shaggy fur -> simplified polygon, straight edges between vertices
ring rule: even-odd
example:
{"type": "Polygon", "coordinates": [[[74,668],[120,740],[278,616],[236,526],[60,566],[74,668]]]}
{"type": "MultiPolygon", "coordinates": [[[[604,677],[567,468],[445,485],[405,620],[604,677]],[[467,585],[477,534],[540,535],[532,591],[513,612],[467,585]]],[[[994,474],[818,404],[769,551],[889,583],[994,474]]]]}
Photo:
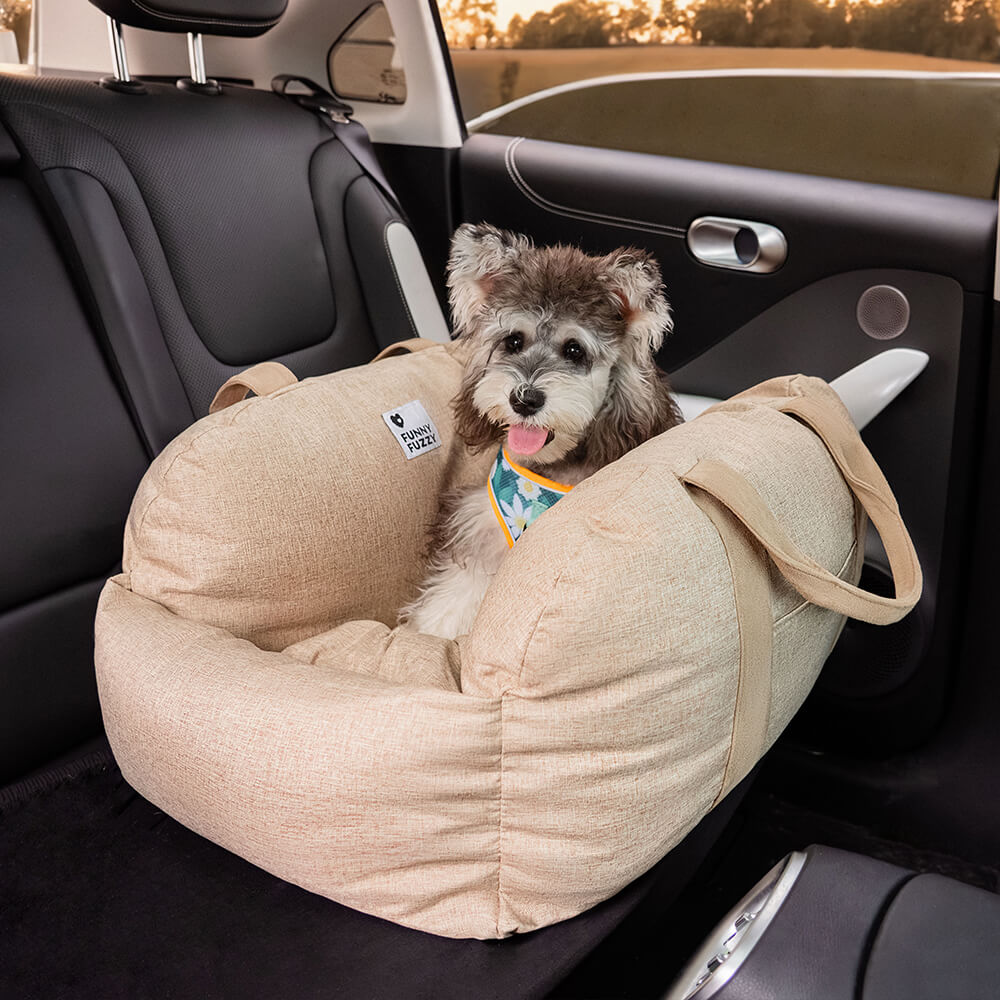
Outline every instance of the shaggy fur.
{"type": "MultiPolygon", "coordinates": [[[[654,358],[672,324],[657,263],[644,251],[626,247],[596,258],[568,245],[536,248],[529,239],[483,224],[462,226],[453,237],[447,279],[456,332],[469,346],[463,382],[453,405],[458,433],[471,450],[496,450],[514,428],[535,433],[530,452],[521,454],[507,438],[507,449],[516,463],[548,478],[571,486],[682,419],[654,358]]],[[[418,597],[399,617],[421,631],[452,638],[469,631],[483,595],[509,549],[489,503],[485,484],[444,498],[440,518],[433,530],[430,568],[418,597]]]]}

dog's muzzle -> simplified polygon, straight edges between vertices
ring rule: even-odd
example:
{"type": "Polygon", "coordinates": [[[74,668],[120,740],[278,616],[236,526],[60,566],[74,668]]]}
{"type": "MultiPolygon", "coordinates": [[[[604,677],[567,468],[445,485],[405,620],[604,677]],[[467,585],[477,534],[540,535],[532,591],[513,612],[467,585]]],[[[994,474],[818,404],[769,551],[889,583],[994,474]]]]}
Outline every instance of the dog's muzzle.
{"type": "Polygon", "coordinates": [[[546,401],[545,392],[529,383],[521,383],[512,390],[509,397],[509,401],[512,408],[516,413],[522,416],[529,416],[538,412],[544,405],[546,401]]]}

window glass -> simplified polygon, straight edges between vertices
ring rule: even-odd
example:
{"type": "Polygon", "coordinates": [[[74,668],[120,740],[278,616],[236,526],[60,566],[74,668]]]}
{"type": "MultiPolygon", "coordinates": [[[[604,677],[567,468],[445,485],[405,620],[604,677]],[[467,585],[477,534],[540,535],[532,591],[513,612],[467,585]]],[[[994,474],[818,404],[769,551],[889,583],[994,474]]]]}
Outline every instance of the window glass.
{"type": "Polygon", "coordinates": [[[33,54],[34,39],[33,30],[33,7],[32,0],[0,0],[0,66],[7,70],[16,65],[34,66],[36,61],[33,54]]]}
{"type": "Polygon", "coordinates": [[[328,72],[332,90],[341,97],[401,105],[406,99],[405,73],[400,61],[392,25],[384,5],[380,2],[372,5],[350,26],[332,47],[328,59],[328,72]]]}
{"type": "Polygon", "coordinates": [[[928,188],[987,197],[994,194],[1000,129],[1000,51],[996,0],[567,0],[439,0],[464,114],[472,132],[483,131],[928,188]]]}

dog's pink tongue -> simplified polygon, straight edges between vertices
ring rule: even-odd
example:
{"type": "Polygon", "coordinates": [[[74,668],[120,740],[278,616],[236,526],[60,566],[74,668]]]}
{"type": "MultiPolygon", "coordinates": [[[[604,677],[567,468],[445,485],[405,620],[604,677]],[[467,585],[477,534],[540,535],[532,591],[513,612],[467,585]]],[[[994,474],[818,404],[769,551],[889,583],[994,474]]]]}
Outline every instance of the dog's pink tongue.
{"type": "Polygon", "coordinates": [[[548,430],[543,427],[538,427],[515,424],[511,424],[508,430],[507,442],[510,449],[520,455],[531,455],[537,452],[545,445],[548,438],[548,430]]]}

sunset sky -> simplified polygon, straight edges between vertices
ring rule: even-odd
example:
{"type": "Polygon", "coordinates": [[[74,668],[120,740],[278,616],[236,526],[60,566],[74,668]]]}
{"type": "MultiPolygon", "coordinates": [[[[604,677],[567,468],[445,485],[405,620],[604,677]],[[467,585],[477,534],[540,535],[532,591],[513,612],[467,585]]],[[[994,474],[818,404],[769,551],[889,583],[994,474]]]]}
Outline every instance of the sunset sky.
{"type": "Polygon", "coordinates": [[[541,10],[549,10],[557,4],[560,0],[497,0],[497,27],[501,30],[505,30],[512,15],[518,13],[526,20],[535,12],[541,10]]]}

